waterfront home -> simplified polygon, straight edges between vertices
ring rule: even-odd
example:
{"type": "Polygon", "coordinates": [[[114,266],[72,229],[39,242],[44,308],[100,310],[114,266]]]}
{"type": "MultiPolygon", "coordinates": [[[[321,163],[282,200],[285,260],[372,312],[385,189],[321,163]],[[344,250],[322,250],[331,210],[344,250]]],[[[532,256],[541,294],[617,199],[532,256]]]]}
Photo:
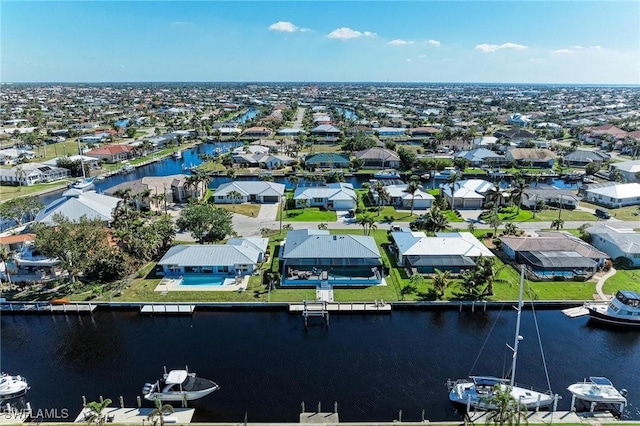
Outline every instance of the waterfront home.
{"type": "Polygon", "coordinates": [[[487,181],[480,179],[469,179],[467,180],[462,180],[453,184],[444,183],[441,188],[441,192],[450,206],[460,209],[480,209],[484,206],[488,192],[496,190],[496,186],[487,181]]]}
{"type": "Polygon", "coordinates": [[[631,160],[629,161],[617,162],[610,165],[611,169],[615,169],[619,170],[625,182],[633,183],[639,181],[638,177],[637,177],[640,172],[640,160],[631,160]]]}
{"type": "Polygon", "coordinates": [[[380,252],[373,237],[369,236],[349,235],[331,235],[325,230],[301,229],[287,232],[286,238],[281,249],[280,262],[283,286],[318,286],[324,284],[336,286],[367,286],[381,284],[384,272],[380,252]]]}
{"type": "Polygon", "coordinates": [[[43,208],[36,216],[34,222],[50,225],[54,223],[54,215],[61,215],[68,220],[74,222],[78,222],[83,216],[90,220],[94,219],[98,219],[106,223],[111,223],[113,210],[122,200],[118,198],[98,193],[94,191],[84,191],[76,189],[69,189],[63,193],[61,197],[53,201],[43,208]]]}
{"type": "Polygon", "coordinates": [[[525,237],[505,236],[499,237],[501,250],[511,259],[518,263],[524,264],[528,272],[532,277],[543,280],[564,279],[574,279],[578,276],[588,280],[604,263],[609,256],[579,238],[563,232],[539,232],[537,237],[525,237]]]}
{"type": "Polygon", "coordinates": [[[330,210],[348,210],[355,209],[357,205],[357,197],[352,184],[342,183],[330,183],[323,186],[315,187],[305,187],[297,188],[294,192],[294,199],[296,207],[302,206],[301,200],[308,200],[308,207],[321,207],[330,210]]]}
{"type": "Polygon", "coordinates": [[[251,142],[251,146],[255,146],[266,147],[272,153],[285,152],[291,147],[295,146],[295,142],[291,139],[259,139],[259,140],[251,142]]]}
{"type": "Polygon", "coordinates": [[[232,181],[220,185],[215,191],[213,197],[213,202],[217,204],[233,204],[246,202],[269,203],[275,203],[279,202],[284,194],[285,188],[284,184],[265,181],[232,181]],[[232,196],[235,191],[237,198],[232,196]]]}
{"type": "Polygon", "coordinates": [[[508,143],[512,145],[517,146],[524,144],[535,138],[535,134],[529,131],[525,130],[521,128],[513,128],[515,129],[503,130],[499,130],[494,132],[493,136],[504,142],[508,143]]]}
{"type": "Polygon", "coordinates": [[[341,133],[340,129],[330,124],[322,124],[315,127],[310,131],[310,135],[316,138],[317,141],[322,142],[320,141],[329,142],[336,142],[341,133]]]}
{"type": "Polygon", "coordinates": [[[115,163],[130,159],[134,156],[134,152],[133,148],[127,145],[117,144],[119,145],[107,145],[85,152],[84,155],[101,160],[107,163],[115,163]]]}
{"type": "Polygon", "coordinates": [[[348,168],[350,164],[350,160],[347,156],[343,154],[331,153],[319,153],[317,154],[308,156],[305,160],[305,168],[312,170],[316,168],[323,168],[328,169],[339,168],[348,168]]]}
{"type": "Polygon", "coordinates": [[[604,252],[613,260],[621,258],[627,259],[630,266],[636,267],[640,267],[640,234],[631,229],[616,229],[604,224],[597,224],[588,228],[587,231],[591,238],[591,245],[604,252]]]}
{"type": "Polygon", "coordinates": [[[598,151],[577,150],[567,154],[563,156],[563,164],[573,167],[585,167],[591,163],[598,163],[601,165],[602,163],[610,160],[610,156],[608,154],[598,151]]]}
{"type": "Polygon", "coordinates": [[[301,128],[282,128],[278,130],[277,134],[281,136],[285,136],[292,137],[307,133],[301,128]]]}
{"type": "Polygon", "coordinates": [[[441,132],[441,131],[433,127],[415,127],[408,130],[409,135],[413,138],[430,138],[435,137],[435,135],[441,132]]]}
{"type": "Polygon", "coordinates": [[[15,166],[10,169],[0,169],[0,183],[4,185],[17,185],[28,186],[39,183],[46,183],[58,181],[70,177],[70,171],[64,168],[37,163],[25,163],[15,166]]]}
{"type": "Polygon", "coordinates": [[[552,187],[531,187],[523,189],[523,195],[521,203],[522,206],[532,210],[539,208],[540,204],[544,203],[544,205],[558,207],[561,203],[563,208],[573,210],[579,205],[580,198],[571,191],[564,189],[559,189],[552,187]]]}
{"type": "Polygon", "coordinates": [[[629,183],[625,184],[617,184],[596,188],[589,188],[584,191],[584,200],[593,203],[609,207],[617,208],[627,206],[640,205],[640,183],[629,183]]]}
{"type": "Polygon", "coordinates": [[[231,154],[268,154],[270,151],[270,147],[259,145],[245,145],[236,148],[232,150],[231,154]]]}
{"type": "Polygon", "coordinates": [[[356,152],[354,155],[355,158],[363,160],[364,163],[363,168],[367,169],[399,168],[400,166],[400,157],[396,152],[385,148],[374,147],[356,152]]]}
{"type": "Polygon", "coordinates": [[[375,129],[375,133],[380,137],[396,137],[405,136],[407,129],[403,127],[379,127],[375,129]]]}
{"type": "Polygon", "coordinates": [[[107,189],[103,192],[107,195],[113,196],[120,191],[129,191],[129,195],[134,201],[136,208],[150,209],[155,206],[156,210],[160,211],[164,209],[165,203],[180,203],[185,202],[192,197],[196,198],[200,195],[196,188],[186,185],[187,180],[187,176],[183,174],[163,176],[147,176],[136,180],[123,182],[107,189]],[[157,198],[163,194],[163,199],[157,198]]]}
{"type": "Polygon", "coordinates": [[[475,167],[480,167],[484,166],[495,167],[502,165],[505,161],[505,157],[502,155],[488,149],[484,148],[479,148],[468,151],[462,151],[454,155],[457,158],[461,158],[465,159],[469,161],[470,166],[475,167]]]}
{"type": "Polygon", "coordinates": [[[35,152],[23,149],[13,148],[9,148],[5,149],[0,149],[0,164],[5,165],[17,164],[20,159],[31,159],[35,157],[35,152]]]}
{"type": "Polygon", "coordinates": [[[552,168],[556,159],[556,155],[554,152],[547,149],[527,148],[511,148],[506,152],[505,159],[508,161],[515,161],[518,166],[522,167],[545,168],[552,168]]]}
{"type": "Polygon", "coordinates": [[[417,232],[406,229],[398,232],[391,232],[392,244],[390,248],[397,258],[397,264],[407,269],[408,273],[432,274],[437,269],[443,271],[449,271],[453,273],[459,273],[466,269],[474,268],[479,257],[494,257],[493,253],[472,234],[468,232],[441,232],[430,238],[423,232],[417,232]]]}
{"type": "Polygon", "coordinates": [[[491,136],[482,136],[477,138],[473,139],[472,144],[477,147],[492,147],[496,145],[499,141],[497,137],[491,136]]]}
{"type": "MultiPolygon", "coordinates": [[[[400,209],[410,209],[413,201],[413,208],[417,210],[423,210],[431,208],[434,201],[435,197],[426,192],[424,188],[420,186],[413,196],[405,191],[409,185],[407,184],[393,184],[383,186],[391,198],[388,204],[400,209]]],[[[373,200],[374,204],[378,204],[378,195],[372,186],[370,189],[370,196],[373,200]]],[[[384,179],[380,181],[384,183],[384,179]]]]}
{"type": "Polygon", "coordinates": [[[157,264],[162,270],[162,274],[167,275],[198,276],[203,277],[217,275],[241,276],[253,274],[258,268],[258,264],[264,261],[268,246],[268,238],[230,238],[226,244],[181,244],[171,247],[157,264]]]}
{"type": "Polygon", "coordinates": [[[272,131],[270,128],[263,126],[258,126],[254,127],[250,127],[244,130],[241,136],[244,138],[250,138],[248,139],[268,137],[272,135],[272,131]]]}
{"type": "Polygon", "coordinates": [[[52,159],[43,162],[42,164],[49,166],[53,166],[57,167],[59,160],[65,160],[73,162],[79,161],[84,163],[84,165],[92,169],[98,169],[100,166],[100,160],[96,159],[97,158],[90,157],[83,155],[70,155],[72,156],[60,157],[56,157],[52,159]]]}
{"type": "Polygon", "coordinates": [[[607,147],[609,143],[622,142],[627,135],[627,132],[611,124],[606,124],[598,126],[589,127],[579,134],[578,139],[588,144],[601,145],[607,147]]]}

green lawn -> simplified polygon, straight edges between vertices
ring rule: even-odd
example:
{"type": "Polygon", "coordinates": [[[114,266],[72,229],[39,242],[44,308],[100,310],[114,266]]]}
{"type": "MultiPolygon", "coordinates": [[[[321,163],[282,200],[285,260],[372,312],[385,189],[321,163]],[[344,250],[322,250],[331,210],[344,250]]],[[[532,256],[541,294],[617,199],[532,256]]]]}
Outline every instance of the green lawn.
{"type": "Polygon", "coordinates": [[[616,274],[606,280],[603,286],[603,292],[606,294],[613,294],[619,290],[632,290],[640,293],[640,269],[632,270],[622,270],[618,269],[616,274]]]}
{"type": "Polygon", "coordinates": [[[216,207],[218,207],[232,212],[250,217],[257,217],[260,211],[261,207],[259,204],[244,203],[242,204],[216,204],[216,207]]]}
{"type": "Polygon", "coordinates": [[[375,219],[379,222],[392,222],[396,221],[401,222],[410,222],[418,218],[420,211],[414,209],[414,214],[410,216],[410,212],[399,212],[392,206],[384,206],[378,215],[377,209],[372,213],[375,219]]]}
{"type": "MultiPolygon", "coordinates": [[[[636,221],[640,220],[640,210],[639,206],[627,206],[629,207],[615,208],[604,208],[610,212],[611,216],[624,221],[636,221]]],[[[580,201],[580,206],[587,208],[595,209],[604,207],[582,201],[580,201]]],[[[591,215],[593,221],[597,219],[595,215],[591,215]]]]}
{"type": "Polygon", "coordinates": [[[333,222],[337,221],[337,215],[335,211],[321,211],[320,208],[313,207],[303,209],[288,209],[283,212],[278,212],[276,220],[279,220],[281,214],[283,215],[282,220],[289,222],[333,222]]]}
{"type": "Polygon", "coordinates": [[[41,192],[46,192],[66,188],[67,184],[73,181],[65,179],[56,182],[43,184],[36,184],[28,186],[6,186],[4,185],[0,186],[0,200],[8,200],[16,197],[34,195],[41,192]]]}
{"type": "Polygon", "coordinates": [[[441,212],[445,215],[449,222],[464,222],[464,218],[463,220],[462,218],[457,216],[455,212],[450,210],[444,210],[441,212]]]}

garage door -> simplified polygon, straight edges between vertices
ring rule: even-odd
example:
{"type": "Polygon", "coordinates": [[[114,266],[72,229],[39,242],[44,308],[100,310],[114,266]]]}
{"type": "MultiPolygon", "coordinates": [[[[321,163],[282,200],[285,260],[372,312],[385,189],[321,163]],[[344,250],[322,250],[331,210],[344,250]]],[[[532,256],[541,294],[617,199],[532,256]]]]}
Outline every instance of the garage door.
{"type": "Polygon", "coordinates": [[[277,203],[279,199],[279,197],[277,196],[264,196],[263,198],[263,202],[268,203],[277,203]]]}

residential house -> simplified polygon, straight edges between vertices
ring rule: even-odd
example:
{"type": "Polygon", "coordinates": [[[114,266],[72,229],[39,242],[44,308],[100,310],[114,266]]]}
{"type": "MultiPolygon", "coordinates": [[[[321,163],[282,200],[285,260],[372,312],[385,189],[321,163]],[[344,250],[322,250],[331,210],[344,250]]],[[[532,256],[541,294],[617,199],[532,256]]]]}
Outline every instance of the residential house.
{"type": "Polygon", "coordinates": [[[429,138],[436,137],[434,136],[442,131],[433,127],[416,127],[408,129],[409,135],[413,138],[429,138]]]}
{"type": "Polygon", "coordinates": [[[495,167],[502,165],[505,161],[505,157],[502,155],[488,149],[484,148],[479,148],[468,151],[462,151],[454,155],[457,158],[463,158],[469,161],[469,164],[473,167],[480,167],[484,166],[495,167]]]}
{"type": "Polygon", "coordinates": [[[149,209],[155,207],[157,211],[162,211],[168,203],[172,204],[186,202],[190,197],[198,198],[201,191],[188,185],[185,185],[187,176],[183,174],[163,176],[146,176],[140,179],[120,183],[103,191],[107,195],[114,196],[121,191],[129,190],[129,195],[134,201],[136,208],[149,209]],[[164,199],[157,199],[158,194],[164,194],[164,199]]]}
{"type": "Polygon", "coordinates": [[[507,119],[507,124],[512,125],[518,127],[526,127],[530,125],[531,124],[531,120],[528,116],[517,113],[510,115],[507,119]]]}
{"type": "Polygon", "coordinates": [[[584,130],[577,138],[585,143],[603,146],[606,148],[611,147],[615,149],[621,148],[624,140],[627,135],[627,132],[611,124],[606,124],[594,127],[590,127],[584,130]]]}
{"type": "MultiPolygon", "coordinates": [[[[432,195],[425,191],[424,187],[420,187],[413,195],[406,192],[408,184],[395,184],[391,185],[385,185],[384,187],[390,197],[390,201],[386,204],[402,209],[410,209],[413,201],[413,208],[419,210],[430,209],[435,199],[432,195]]],[[[378,202],[378,195],[372,186],[370,189],[370,195],[376,205],[378,202]]]]}
{"type": "Polygon", "coordinates": [[[17,185],[28,186],[39,183],[45,183],[58,181],[70,177],[70,170],[63,168],[54,166],[50,166],[42,163],[33,163],[25,163],[15,166],[10,169],[0,169],[0,183],[4,185],[17,185]]]}
{"type": "Polygon", "coordinates": [[[503,142],[505,142],[513,146],[519,146],[527,143],[535,138],[535,134],[531,132],[521,128],[513,128],[515,129],[503,130],[499,130],[495,132],[493,136],[497,138],[503,142]]]}
{"type": "Polygon", "coordinates": [[[482,137],[474,138],[472,142],[474,146],[479,147],[492,147],[496,145],[499,141],[500,140],[496,137],[492,136],[480,136],[482,137]]]}
{"type": "Polygon", "coordinates": [[[640,183],[629,183],[625,184],[616,184],[603,187],[586,189],[584,192],[584,200],[593,203],[609,207],[616,208],[635,205],[640,205],[640,183]]]}
{"type": "Polygon", "coordinates": [[[266,146],[258,145],[244,145],[233,149],[232,154],[268,154],[270,151],[270,147],[266,146]]]}
{"type": "Polygon", "coordinates": [[[305,168],[312,170],[318,168],[332,169],[337,168],[337,169],[346,168],[350,167],[350,160],[348,156],[342,154],[332,153],[319,153],[312,155],[308,156],[305,160],[305,168]]]}
{"type": "Polygon", "coordinates": [[[310,132],[310,135],[316,138],[320,141],[331,142],[335,142],[339,137],[341,133],[340,129],[330,124],[320,124],[312,129],[310,132]]]}
{"type": "Polygon", "coordinates": [[[268,203],[276,203],[280,201],[284,194],[285,188],[284,184],[265,181],[232,181],[220,185],[215,191],[213,197],[214,204],[231,204],[247,202],[268,203]],[[239,198],[235,198],[230,195],[234,191],[239,194],[239,198]]]}
{"type": "Polygon", "coordinates": [[[407,230],[397,232],[391,232],[391,238],[393,242],[391,249],[397,256],[397,264],[406,268],[411,273],[432,274],[437,269],[443,271],[449,271],[453,273],[459,273],[464,270],[474,268],[478,259],[482,257],[494,257],[493,253],[472,234],[468,232],[446,232],[436,233],[434,237],[429,237],[423,232],[418,232],[407,230]]]}
{"type": "Polygon", "coordinates": [[[360,159],[364,161],[364,168],[368,169],[375,168],[385,169],[386,168],[400,168],[400,157],[396,152],[385,148],[374,147],[356,152],[354,154],[355,158],[360,159]]]}
{"type": "Polygon", "coordinates": [[[301,135],[307,133],[301,128],[282,128],[278,130],[277,134],[281,136],[286,136],[293,137],[301,135]]]}
{"type": "Polygon", "coordinates": [[[122,199],[90,191],[84,191],[76,189],[69,189],[63,193],[61,197],[51,202],[37,214],[34,222],[50,225],[54,223],[54,215],[61,215],[71,222],[78,222],[83,216],[89,219],[98,219],[106,223],[111,223],[113,211],[122,199]]]}
{"type": "Polygon", "coordinates": [[[254,127],[250,127],[244,130],[242,137],[251,139],[256,138],[260,138],[267,137],[271,136],[272,131],[270,128],[262,126],[258,126],[254,127]]]}
{"type": "Polygon", "coordinates": [[[509,258],[525,265],[528,273],[534,278],[543,280],[566,279],[574,279],[579,276],[583,279],[589,279],[604,263],[604,261],[610,257],[579,238],[563,232],[539,232],[537,237],[523,237],[505,236],[499,237],[502,250],[509,258]]]}
{"type": "Polygon", "coordinates": [[[561,202],[563,210],[564,209],[574,210],[579,204],[580,198],[571,191],[564,189],[560,189],[553,187],[538,186],[534,187],[529,187],[524,189],[521,204],[522,206],[531,210],[539,209],[541,204],[549,206],[558,207],[561,202]]]}
{"type": "Polygon", "coordinates": [[[33,159],[36,154],[35,152],[22,149],[12,148],[5,149],[0,149],[0,164],[5,165],[17,164],[20,159],[33,159]]]}
{"type": "Polygon", "coordinates": [[[521,167],[540,168],[552,168],[556,159],[556,155],[554,152],[547,149],[527,148],[511,148],[506,153],[505,158],[507,162],[515,161],[517,165],[521,167]]]}
{"type": "Polygon", "coordinates": [[[597,224],[588,228],[587,231],[591,237],[591,245],[604,252],[613,260],[621,258],[627,259],[630,265],[634,267],[640,267],[640,233],[634,231],[630,229],[616,229],[604,224],[597,224]]]}
{"type": "Polygon", "coordinates": [[[407,129],[403,127],[380,127],[375,129],[376,134],[380,137],[396,137],[405,136],[406,134],[407,129]]]}
{"type": "Polygon", "coordinates": [[[119,145],[107,145],[87,151],[84,155],[102,160],[108,163],[115,163],[130,159],[134,156],[134,152],[133,148],[127,145],[117,144],[119,145]]]}
{"type": "Polygon", "coordinates": [[[183,244],[172,246],[157,264],[162,268],[162,274],[200,277],[213,276],[243,276],[253,274],[258,268],[258,264],[264,261],[268,246],[268,238],[230,238],[225,245],[218,244],[192,245],[183,244]]]}
{"type": "Polygon", "coordinates": [[[640,160],[631,160],[629,161],[618,162],[610,164],[611,169],[616,169],[620,171],[623,178],[625,182],[631,183],[640,181],[638,173],[640,173],[640,160]]]}
{"type": "Polygon", "coordinates": [[[374,238],[370,236],[348,235],[332,235],[326,230],[302,229],[288,232],[280,256],[280,263],[283,286],[368,286],[380,284],[383,280],[384,270],[380,253],[374,238]]]}
{"type": "Polygon", "coordinates": [[[308,207],[322,207],[331,210],[348,210],[355,209],[357,205],[357,196],[351,184],[343,183],[331,183],[326,185],[318,187],[311,187],[297,188],[294,192],[294,197],[296,208],[301,205],[302,200],[308,200],[308,207]]]}
{"type": "Polygon", "coordinates": [[[563,163],[568,166],[575,167],[585,167],[591,163],[597,163],[602,164],[602,163],[610,160],[610,156],[608,154],[598,151],[577,150],[567,154],[563,158],[563,163]]]}
{"type": "Polygon", "coordinates": [[[496,189],[495,185],[487,181],[480,179],[471,179],[467,180],[462,180],[452,185],[447,183],[443,184],[440,191],[450,205],[458,209],[480,209],[484,206],[488,193],[496,189]]]}

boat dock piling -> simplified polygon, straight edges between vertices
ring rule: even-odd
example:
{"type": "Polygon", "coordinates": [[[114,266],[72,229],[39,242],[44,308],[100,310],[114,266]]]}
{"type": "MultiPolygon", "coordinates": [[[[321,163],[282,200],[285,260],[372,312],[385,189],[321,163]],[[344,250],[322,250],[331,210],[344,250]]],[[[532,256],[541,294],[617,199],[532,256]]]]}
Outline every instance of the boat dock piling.
{"type": "Polygon", "coordinates": [[[327,302],[323,301],[313,301],[311,302],[303,301],[302,310],[302,314],[304,321],[305,327],[308,326],[308,317],[321,317],[325,322],[325,326],[328,327],[329,325],[329,313],[327,309],[327,302]]]}
{"type": "Polygon", "coordinates": [[[318,412],[307,412],[305,408],[305,404],[303,400],[302,404],[302,412],[300,413],[299,422],[301,424],[335,424],[339,423],[339,417],[337,409],[338,405],[336,400],[334,403],[334,408],[333,412],[322,412],[321,402],[318,402],[318,412]]]}

